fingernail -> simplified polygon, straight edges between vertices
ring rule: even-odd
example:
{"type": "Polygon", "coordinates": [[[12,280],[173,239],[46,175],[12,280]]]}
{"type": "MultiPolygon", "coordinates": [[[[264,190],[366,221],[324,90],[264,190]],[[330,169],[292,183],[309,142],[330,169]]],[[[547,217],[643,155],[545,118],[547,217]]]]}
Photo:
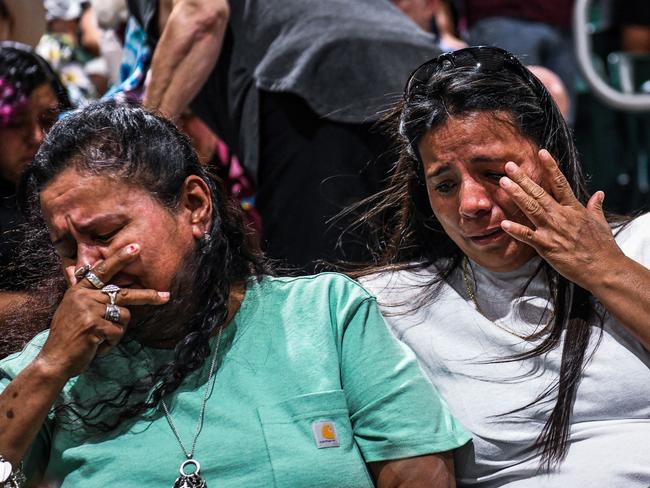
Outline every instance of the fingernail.
{"type": "Polygon", "coordinates": [[[502,221],[501,224],[502,229],[505,231],[509,230],[511,227],[511,222],[507,221],[502,221]]]}
{"type": "Polygon", "coordinates": [[[169,292],[165,292],[159,291],[157,292],[160,297],[166,300],[167,299],[169,299],[170,295],[170,293],[169,292]]]}
{"type": "Polygon", "coordinates": [[[129,254],[133,254],[137,252],[140,248],[140,246],[139,245],[134,243],[135,244],[131,244],[126,247],[126,252],[129,254]]]}
{"type": "Polygon", "coordinates": [[[499,180],[501,185],[505,187],[508,187],[512,185],[512,180],[511,180],[507,177],[503,177],[499,180]]]}

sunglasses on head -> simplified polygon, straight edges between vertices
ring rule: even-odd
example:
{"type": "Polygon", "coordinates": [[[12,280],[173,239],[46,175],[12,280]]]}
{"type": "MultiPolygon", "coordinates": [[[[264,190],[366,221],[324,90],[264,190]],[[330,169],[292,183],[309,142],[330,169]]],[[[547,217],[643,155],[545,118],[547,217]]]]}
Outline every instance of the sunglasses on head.
{"type": "Polygon", "coordinates": [[[426,85],[434,74],[442,72],[449,69],[465,67],[475,67],[477,71],[489,73],[499,72],[505,68],[519,75],[534,87],[537,87],[532,79],[532,73],[512,54],[504,49],[488,46],[479,46],[466,48],[443,54],[426,62],[417,68],[408,79],[404,91],[404,99],[408,101],[412,96],[418,94],[419,89],[426,85]]]}

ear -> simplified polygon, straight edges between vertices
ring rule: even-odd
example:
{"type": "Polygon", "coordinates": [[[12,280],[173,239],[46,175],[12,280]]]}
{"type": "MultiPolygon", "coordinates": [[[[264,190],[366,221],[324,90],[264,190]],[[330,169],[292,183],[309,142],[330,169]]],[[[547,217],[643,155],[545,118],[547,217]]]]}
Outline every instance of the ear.
{"type": "Polygon", "coordinates": [[[186,178],[183,185],[180,207],[180,211],[185,213],[188,217],[192,232],[193,238],[200,239],[205,233],[210,231],[213,210],[210,189],[205,181],[197,175],[191,175],[186,178]]]}

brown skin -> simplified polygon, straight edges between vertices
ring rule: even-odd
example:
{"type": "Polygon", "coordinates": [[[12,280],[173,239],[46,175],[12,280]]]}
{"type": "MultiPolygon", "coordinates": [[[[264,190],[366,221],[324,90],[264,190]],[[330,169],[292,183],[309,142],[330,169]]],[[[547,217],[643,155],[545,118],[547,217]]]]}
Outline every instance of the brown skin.
{"type": "MultiPolygon", "coordinates": [[[[168,302],[168,294],[161,294],[154,290],[122,290],[115,302],[120,306],[123,317],[122,324],[111,323],[103,318],[108,298],[85,279],[69,287],[51,323],[50,334],[40,353],[9,385],[0,395],[0,450],[5,458],[15,465],[21,460],[38,432],[51,406],[67,381],[85,370],[96,355],[106,351],[119,342],[128,327],[129,318],[128,307],[143,304],[158,305],[168,302]]],[[[136,244],[131,244],[94,267],[94,271],[101,280],[108,283],[118,272],[136,259],[140,253],[140,247],[136,244]]]]}
{"type": "Polygon", "coordinates": [[[16,185],[25,168],[31,161],[42,141],[45,133],[56,120],[58,113],[58,101],[54,92],[49,84],[42,84],[33,90],[29,97],[26,109],[16,114],[9,126],[0,130],[0,176],[16,185]]]}
{"type": "Polygon", "coordinates": [[[44,217],[48,223],[52,240],[70,281],[75,269],[85,264],[93,264],[108,257],[132,242],[137,242],[142,249],[139,259],[125,266],[112,281],[122,287],[169,290],[172,280],[188,251],[209,227],[209,217],[212,211],[207,185],[199,177],[193,176],[186,181],[185,201],[177,211],[173,212],[165,208],[146,191],[118,179],[80,174],[73,169],[62,171],[43,191],[41,199],[44,217]]]}
{"type": "Polygon", "coordinates": [[[368,463],[369,468],[375,479],[378,488],[452,488],[456,487],[455,480],[453,458],[450,452],[383,462],[368,463]]]}
{"type": "Polygon", "coordinates": [[[646,348],[650,350],[650,270],[624,255],[615,241],[602,209],[603,192],[596,192],[584,207],[577,199],[552,156],[545,150],[540,150],[508,123],[504,114],[483,112],[450,119],[447,124],[425,135],[419,146],[424,165],[431,207],[446,232],[468,257],[489,270],[498,272],[515,270],[538,254],[566,278],[591,292],[646,348]]]}
{"type": "Polygon", "coordinates": [[[631,25],[622,27],[621,39],[622,49],[629,52],[640,54],[650,53],[650,27],[642,25],[631,25]]]}
{"type": "Polygon", "coordinates": [[[94,56],[101,56],[101,34],[98,26],[96,17],[92,6],[88,6],[84,10],[79,20],[80,39],[81,45],[85,50],[94,56]]]}
{"type": "Polygon", "coordinates": [[[508,162],[504,168],[507,175],[499,181],[502,188],[527,216],[530,224],[522,224],[508,220],[501,221],[502,228],[514,238],[530,246],[563,276],[591,292],[613,316],[635,336],[646,349],[650,349],[650,270],[624,255],[615,240],[602,210],[604,194],[601,190],[592,195],[585,208],[575,197],[567,181],[552,156],[545,150],[539,150],[543,173],[542,187],[515,164],[508,162]]]}
{"type": "Polygon", "coordinates": [[[527,67],[543,84],[553,99],[564,118],[566,119],[569,114],[570,108],[570,102],[568,93],[564,84],[557,74],[542,66],[532,65],[527,67]]]}
{"type": "MultiPolygon", "coordinates": [[[[173,213],[164,208],[145,191],[116,179],[79,173],[73,168],[62,171],[41,193],[42,210],[56,248],[61,257],[70,285],[54,316],[48,338],[38,356],[10,384],[0,396],[0,453],[14,465],[21,460],[37,434],[49,410],[68,379],[83,373],[96,355],[104,353],[119,343],[129,325],[133,305],[163,305],[169,298],[168,289],[188,250],[210,226],[212,210],[209,190],[201,178],[192,175],[186,179],[178,208],[173,213]],[[86,279],[76,282],[74,269],[86,263],[92,264],[94,273],[104,282],[128,285],[119,292],[116,303],[120,308],[122,319],[119,325],[103,319],[109,298],[98,290],[86,279]]],[[[368,464],[380,488],[415,487],[421,486],[447,488],[454,486],[453,463],[449,454],[432,455],[368,464]]],[[[229,312],[232,317],[243,297],[243,291],[240,286],[231,293],[229,312]]]]}
{"type": "Polygon", "coordinates": [[[11,19],[4,18],[0,17],[0,41],[9,40],[11,31],[12,29],[12,24],[11,19]]]}
{"type": "Polygon", "coordinates": [[[114,179],[82,175],[71,169],[60,174],[41,193],[42,211],[54,238],[64,240],[66,248],[57,250],[76,254],[75,259],[69,255],[61,256],[70,285],[53,318],[50,333],[40,353],[9,385],[0,395],[0,453],[14,465],[22,459],[38,432],[50,408],[67,381],[85,370],[96,355],[107,351],[120,341],[127,329],[133,306],[165,304],[169,298],[166,292],[178,268],[174,267],[177,257],[154,251],[150,247],[165,244],[183,256],[195,242],[209,227],[212,211],[209,190],[200,178],[191,175],[185,182],[178,208],[173,214],[158,204],[145,192],[123,184],[116,189],[114,179]],[[75,267],[89,260],[96,275],[105,283],[129,279],[134,287],[120,291],[116,302],[121,311],[122,323],[116,324],[103,319],[109,298],[84,279],[77,283],[72,273],[75,267]],[[132,208],[123,208],[121,200],[133,197],[132,208]],[[104,230],[101,226],[117,222],[123,227],[104,230]],[[78,190],[89,184],[93,185],[94,194],[78,190]],[[116,213],[124,218],[126,213],[127,224],[115,219],[116,213]],[[103,236],[103,232],[114,232],[107,243],[103,236]],[[96,218],[98,214],[103,219],[99,228],[96,218]],[[163,234],[169,234],[167,240],[161,240],[163,234]],[[109,204],[102,208],[102,200],[109,204]],[[96,198],[99,193],[106,198],[96,198]]]}
{"type": "Polygon", "coordinates": [[[438,0],[392,0],[395,5],[410,18],[423,30],[430,33],[432,27],[432,23],[438,9],[438,0]]]}
{"type": "Polygon", "coordinates": [[[178,125],[184,133],[190,137],[193,146],[201,163],[207,166],[212,160],[215,154],[217,146],[219,140],[212,130],[197,116],[190,114],[183,114],[178,121],[178,125]]]}
{"type": "Polygon", "coordinates": [[[441,127],[429,131],[420,141],[419,150],[422,158],[431,208],[447,234],[469,258],[486,268],[496,272],[511,271],[520,267],[536,254],[534,249],[503,232],[500,227],[501,221],[508,219],[522,223],[528,223],[527,218],[499,185],[499,179],[505,174],[504,166],[507,161],[515,161],[527,174],[531,174],[538,182],[541,177],[541,170],[537,155],[537,149],[533,143],[517,133],[505,114],[491,114],[478,112],[452,118],[441,127]]]}
{"type": "MultiPolygon", "coordinates": [[[[58,101],[54,92],[49,84],[42,84],[34,89],[28,98],[27,107],[23,111],[16,114],[9,126],[0,130],[0,177],[16,185],[25,168],[31,161],[43,139],[45,133],[56,119],[58,112],[58,101]]],[[[22,303],[26,303],[30,295],[26,293],[15,293],[3,291],[0,294],[0,334],[7,321],[22,303]]]]}
{"type": "Polygon", "coordinates": [[[202,87],[218,60],[230,13],[228,0],[159,0],[159,27],[161,35],[152,58],[150,81],[145,91],[143,105],[148,108],[159,111],[173,119],[177,118],[186,108],[202,87]]]}

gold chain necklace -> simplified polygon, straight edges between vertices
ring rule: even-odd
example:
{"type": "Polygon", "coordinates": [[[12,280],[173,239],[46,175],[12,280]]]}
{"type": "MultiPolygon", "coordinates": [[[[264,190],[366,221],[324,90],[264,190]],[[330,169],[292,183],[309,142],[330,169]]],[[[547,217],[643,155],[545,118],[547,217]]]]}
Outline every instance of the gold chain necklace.
{"type": "MultiPolygon", "coordinates": [[[[468,272],[469,263],[468,259],[465,255],[462,260],[462,269],[463,279],[466,291],[469,297],[473,303],[477,311],[486,318],[488,318],[479,305],[474,292],[470,283],[469,270],[468,272]]],[[[536,339],[542,335],[543,335],[555,317],[554,311],[549,318],[549,319],[542,329],[531,335],[522,335],[512,330],[497,323],[496,321],[489,319],[494,325],[504,331],[525,341],[536,339]]],[[[477,284],[475,281],[475,285],[477,288],[477,284]]]]}

